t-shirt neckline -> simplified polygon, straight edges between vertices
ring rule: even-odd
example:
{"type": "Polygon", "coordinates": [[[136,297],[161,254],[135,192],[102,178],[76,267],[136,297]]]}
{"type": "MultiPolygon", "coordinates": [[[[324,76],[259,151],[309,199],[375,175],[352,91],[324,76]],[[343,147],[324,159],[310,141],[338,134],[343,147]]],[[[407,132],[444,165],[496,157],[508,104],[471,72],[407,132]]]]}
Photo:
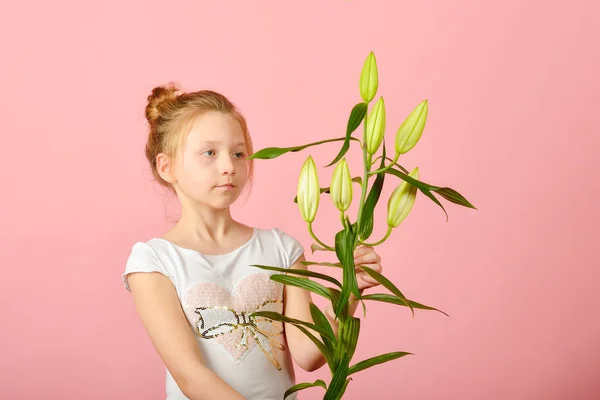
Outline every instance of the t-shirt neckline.
{"type": "Polygon", "coordinates": [[[176,248],[180,250],[194,253],[200,255],[204,257],[210,257],[214,258],[219,257],[223,257],[235,254],[251,244],[255,239],[257,235],[258,229],[255,227],[253,227],[253,233],[250,239],[233,250],[227,253],[219,254],[209,254],[203,253],[197,250],[184,247],[178,245],[166,239],[158,237],[153,238],[165,242],[176,248]]]}

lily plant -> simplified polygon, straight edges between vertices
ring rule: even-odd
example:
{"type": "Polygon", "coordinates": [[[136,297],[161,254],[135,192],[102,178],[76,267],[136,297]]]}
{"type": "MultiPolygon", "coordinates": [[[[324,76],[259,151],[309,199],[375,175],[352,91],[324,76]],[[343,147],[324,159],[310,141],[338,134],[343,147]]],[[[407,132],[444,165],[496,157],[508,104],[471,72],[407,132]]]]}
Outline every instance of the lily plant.
{"type": "Polygon", "coordinates": [[[452,188],[432,185],[419,180],[419,169],[415,166],[410,172],[396,161],[416,146],[423,133],[428,115],[428,101],[424,100],[416,106],[395,132],[394,158],[387,157],[385,141],[386,111],[383,97],[379,97],[369,113],[369,107],[376,96],[379,84],[377,64],[374,53],[370,52],[363,64],[359,84],[361,101],[352,108],[347,124],[345,136],[292,147],[268,147],[255,152],[249,159],[273,159],[290,152],[298,152],[310,147],[338,141],[343,143],[337,155],[326,167],[335,166],[329,188],[320,186],[316,164],[310,154],[305,160],[300,171],[295,201],[311,236],[316,241],[311,246],[311,251],[333,251],[339,262],[302,262],[306,265],[320,265],[342,269],[342,282],[328,275],[307,270],[287,269],[272,266],[254,265],[255,267],[283,272],[271,275],[271,279],[282,284],[299,287],[323,297],[330,302],[340,326],[335,336],[325,314],[313,303],[309,304],[313,323],[287,317],[279,313],[266,311],[254,312],[253,316],[292,324],[312,340],[323,355],[331,372],[331,381],[327,384],[322,380],[297,384],[288,389],[284,396],[306,388],[319,386],[325,389],[324,400],[341,400],[353,375],[366,369],[413,353],[399,351],[376,356],[350,365],[358,342],[360,330],[360,319],[349,313],[353,301],[361,301],[366,316],[365,300],[389,303],[409,308],[414,319],[414,309],[433,310],[449,315],[443,311],[406,298],[396,285],[383,275],[365,266],[355,266],[353,254],[358,246],[377,246],[383,244],[410,213],[419,191],[441,208],[448,222],[448,214],[436,195],[452,203],[469,208],[476,209],[466,198],[452,188]],[[333,246],[327,245],[314,234],[313,226],[322,194],[328,194],[340,214],[342,229],[335,233],[333,246]],[[368,242],[374,227],[373,215],[382,191],[385,179],[388,175],[401,180],[387,201],[387,232],[382,238],[373,242],[368,242]],[[360,268],[381,284],[390,293],[360,294],[356,277],[356,267],[360,268]],[[345,157],[352,141],[360,144],[363,157],[362,177],[352,177],[345,157]],[[361,186],[358,212],[354,223],[346,213],[353,200],[353,182],[361,186]],[[362,140],[352,135],[362,123],[364,127],[362,140]],[[381,147],[381,155],[375,157],[381,147]],[[325,282],[320,283],[307,277],[325,282]]]}

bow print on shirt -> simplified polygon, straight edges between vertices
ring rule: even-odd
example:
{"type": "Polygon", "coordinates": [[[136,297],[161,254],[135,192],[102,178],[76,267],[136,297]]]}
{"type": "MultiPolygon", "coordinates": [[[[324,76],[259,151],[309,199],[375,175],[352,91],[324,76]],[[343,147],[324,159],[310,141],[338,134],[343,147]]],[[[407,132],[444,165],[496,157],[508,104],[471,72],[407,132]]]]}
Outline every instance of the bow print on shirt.
{"type": "Polygon", "coordinates": [[[284,350],[284,346],[273,338],[283,334],[283,324],[278,321],[274,321],[261,317],[253,317],[251,314],[257,311],[272,311],[279,312],[281,300],[269,300],[254,310],[245,312],[240,312],[230,307],[224,306],[197,307],[194,312],[199,315],[199,319],[195,326],[197,334],[204,339],[209,339],[224,335],[238,329],[243,329],[242,337],[236,345],[239,348],[243,346],[248,348],[248,335],[251,334],[259,347],[270,361],[273,363],[278,370],[282,369],[273,352],[273,347],[284,350]]]}

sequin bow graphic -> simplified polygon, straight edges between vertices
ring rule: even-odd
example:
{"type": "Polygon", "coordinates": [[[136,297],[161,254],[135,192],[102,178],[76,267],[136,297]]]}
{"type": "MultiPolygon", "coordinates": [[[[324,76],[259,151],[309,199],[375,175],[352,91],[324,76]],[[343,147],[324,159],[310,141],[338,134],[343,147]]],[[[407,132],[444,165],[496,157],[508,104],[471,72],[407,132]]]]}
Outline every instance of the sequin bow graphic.
{"type": "Polygon", "coordinates": [[[277,321],[273,321],[262,317],[255,317],[250,314],[259,311],[273,311],[278,312],[280,308],[281,300],[269,300],[254,310],[246,312],[241,312],[229,307],[225,306],[196,307],[194,312],[200,316],[195,326],[199,336],[205,339],[210,339],[233,332],[233,330],[242,329],[242,337],[236,345],[237,349],[243,347],[248,348],[249,335],[252,335],[256,343],[269,360],[275,365],[278,370],[282,369],[273,352],[273,347],[283,350],[284,346],[273,338],[283,334],[283,324],[277,321]]]}

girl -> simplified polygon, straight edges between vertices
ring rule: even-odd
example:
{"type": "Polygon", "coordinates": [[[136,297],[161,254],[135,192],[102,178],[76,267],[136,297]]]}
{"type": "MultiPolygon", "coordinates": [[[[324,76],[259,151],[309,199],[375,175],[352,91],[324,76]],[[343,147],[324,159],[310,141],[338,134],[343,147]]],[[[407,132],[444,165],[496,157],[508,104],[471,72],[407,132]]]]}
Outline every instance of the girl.
{"type": "MultiPolygon", "coordinates": [[[[318,349],[305,335],[292,325],[251,318],[253,311],[276,311],[292,318],[312,322],[309,306],[311,295],[304,289],[280,284],[269,279],[270,272],[250,266],[256,264],[306,270],[304,248],[296,239],[277,228],[263,229],[247,226],[231,217],[230,208],[245,186],[251,184],[254,162],[245,158],[254,151],[245,119],[231,102],[221,94],[206,90],[188,93],[181,93],[175,83],[154,88],[148,99],[146,114],[150,127],[145,153],[157,181],[174,192],[182,205],[181,219],[165,235],[133,244],[122,278],[125,288],[131,292],[138,313],[152,343],[165,365],[167,399],[218,400],[230,399],[281,400],[286,390],[296,383],[292,360],[302,369],[312,372],[326,363],[318,349]]],[[[354,252],[356,265],[362,264],[381,272],[380,257],[371,247],[361,246],[354,252]]],[[[360,291],[379,284],[363,272],[357,272],[360,291]]],[[[324,312],[337,334],[337,324],[330,304],[324,312]]],[[[350,310],[355,312],[357,305],[355,301],[350,310]]]]}

